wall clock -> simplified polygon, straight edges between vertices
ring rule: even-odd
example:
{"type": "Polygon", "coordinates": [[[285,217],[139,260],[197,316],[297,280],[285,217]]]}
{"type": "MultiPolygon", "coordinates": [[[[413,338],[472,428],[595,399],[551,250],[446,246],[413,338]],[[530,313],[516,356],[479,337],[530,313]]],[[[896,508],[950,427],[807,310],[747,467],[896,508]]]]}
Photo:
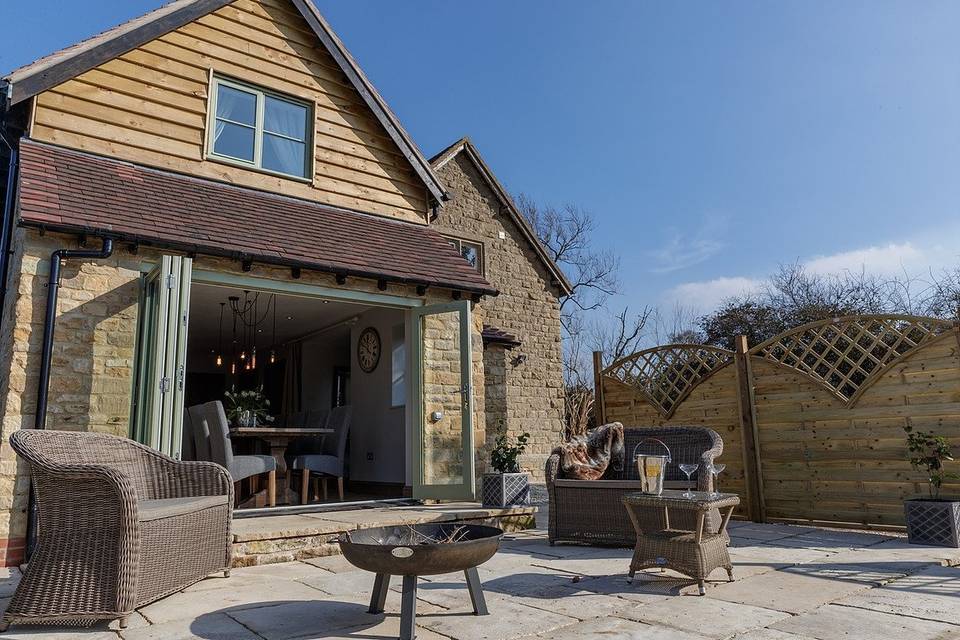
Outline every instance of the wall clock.
{"type": "Polygon", "coordinates": [[[381,342],[379,332],[373,327],[367,327],[362,332],[359,338],[357,346],[357,356],[361,369],[368,374],[375,370],[379,362],[381,351],[381,342]]]}

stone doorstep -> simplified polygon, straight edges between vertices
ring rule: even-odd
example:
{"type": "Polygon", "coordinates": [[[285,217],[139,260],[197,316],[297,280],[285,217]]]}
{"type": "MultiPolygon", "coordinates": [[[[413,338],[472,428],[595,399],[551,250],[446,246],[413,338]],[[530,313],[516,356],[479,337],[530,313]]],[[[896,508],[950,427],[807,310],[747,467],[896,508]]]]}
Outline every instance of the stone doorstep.
{"type": "Polygon", "coordinates": [[[428,505],[413,507],[394,507],[305,514],[268,516],[235,520],[233,524],[234,547],[233,566],[237,567],[278,563],[339,554],[339,547],[334,540],[342,533],[361,528],[439,522],[499,525],[507,531],[523,530],[532,526],[537,507],[484,508],[472,503],[456,503],[445,505],[428,505]]]}

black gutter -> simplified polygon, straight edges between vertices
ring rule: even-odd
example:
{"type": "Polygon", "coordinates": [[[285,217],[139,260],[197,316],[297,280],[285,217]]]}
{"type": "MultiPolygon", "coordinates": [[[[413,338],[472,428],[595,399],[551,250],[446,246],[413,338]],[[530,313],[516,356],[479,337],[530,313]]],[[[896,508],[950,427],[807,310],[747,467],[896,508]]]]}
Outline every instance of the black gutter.
{"type": "Polygon", "coordinates": [[[41,358],[40,367],[40,377],[38,385],[35,429],[44,429],[47,411],[50,369],[54,336],[61,267],[62,261],[66,259],[103,259],[111,256],[113,251],[113,238],[102,237],[102,249],[95,250],[57,249],[51,256],[41,358]]]}
{"type": "Polygon", "coordinates": [[[458,290],[468,294],[498,296],[500,291],[492,287],[487,288],[474,285],[435,281],[431,282],[418,279],[355,268],[347,268],[337,265],[310,262],[305,260],[285,259],[263,254],[255,254],[239,251],[227,250],[207,245],[158,239],[100,228],[76,225],[39,223],[29,220],[21,220],[19,224],[23,227],[37,229],[42,232],[55,232],[69,234],[84,234],[90,236],[97,236],[103,233],[109,233],[118,242],[128,242],[139,247],[149,247],[172,250],[189,254],[198,254],[241,261],[249,260],[259,264],[288,268],[299,268],[333,275],[374,280],[384,280],[392,284],[458,290]]]}

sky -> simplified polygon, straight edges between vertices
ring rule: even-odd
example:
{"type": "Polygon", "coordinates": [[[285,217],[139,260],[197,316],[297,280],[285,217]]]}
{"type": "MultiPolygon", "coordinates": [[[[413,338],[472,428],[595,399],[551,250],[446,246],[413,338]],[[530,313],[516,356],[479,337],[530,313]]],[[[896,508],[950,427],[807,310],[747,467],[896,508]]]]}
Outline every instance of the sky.
{"type": "MultiPolygon", "coordinates": [[[[546,204],[576,203],[596,219],[595,244],[620,255],[622,292],[611,306],[671,308],[679,303],[692,313],[707,313],[725,297],[753,289],[780,265],[799,262],[813,272],[834,273],[847,270],[918,275],[960,263],[960,60],[960,2],[903,1],[658,2],[634,0],[486,0],[482,2],[354,0],[318,0],[321,9],[428,158],[464,134],[470,136],[506,188],[546,204]]],[[[0,21],[8,26],[0,40],[0,69],[7,70],[157,6],[160,0],[86,0],[82,2],[0,0],[0,21]]]]}

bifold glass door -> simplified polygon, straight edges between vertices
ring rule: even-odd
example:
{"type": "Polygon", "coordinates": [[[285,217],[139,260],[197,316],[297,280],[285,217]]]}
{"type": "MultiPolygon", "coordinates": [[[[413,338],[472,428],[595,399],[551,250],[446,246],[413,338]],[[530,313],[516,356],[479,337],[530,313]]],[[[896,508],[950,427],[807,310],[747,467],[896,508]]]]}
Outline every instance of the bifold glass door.
{"type": "Polygon", "coordinates": [[[475,488],[475,470],[474,457],[471,337],[471,317],[469,300],[422,307],[412,311],[412,324],[414,425],[413,434],[413,494],[415,498],[432,499],[473,500],[475,488]]]}
{"type": "Polygon", "coordinates": [[[163,256],[160,263],[145,276],[142,285],[138,343],[135,401],[131,437],[177,459],[181,457],[187,336],[189,313],[192,259],[178,256],[163,256]]]}

